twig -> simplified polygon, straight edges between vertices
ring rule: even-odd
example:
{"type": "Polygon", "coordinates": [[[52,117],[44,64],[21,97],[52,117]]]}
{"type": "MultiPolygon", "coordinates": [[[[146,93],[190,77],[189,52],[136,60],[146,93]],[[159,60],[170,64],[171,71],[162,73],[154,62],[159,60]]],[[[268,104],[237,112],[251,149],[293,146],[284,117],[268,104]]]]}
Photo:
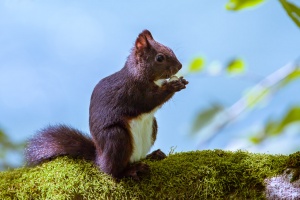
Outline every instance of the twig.
{"type": "Polygon", "coordinates": [[[238,116],[245,112],[254,108],[258,103],[264,99],[272,97],[278,90],[277,85],[286,78],[293,72],[299,68],[296,63],[292,62],[294,63],[289,63],[285,65],[266,77],[253,87],[250,91],[231,106],[220,113],[216,116],[214,118],[210,124],[199,132],[202,136],[201,132],[205,132],[205,138],[200,140],[202,141],[196,146],[199,148],[205,144],[209,143],[215,138],[217,134],[229,124],[233,122],[238,116]],[[255,97],[255,95],[249,100],[249,94],[257,94],[255,97]]]}

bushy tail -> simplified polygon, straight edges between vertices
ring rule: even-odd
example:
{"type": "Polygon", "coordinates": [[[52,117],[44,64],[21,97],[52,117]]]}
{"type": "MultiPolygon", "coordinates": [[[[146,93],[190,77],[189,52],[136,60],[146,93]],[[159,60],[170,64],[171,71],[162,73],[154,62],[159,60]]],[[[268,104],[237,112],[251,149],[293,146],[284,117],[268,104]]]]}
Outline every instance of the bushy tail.
{"type": "Polygon", "coordinates": [[[38,132],[39,133],[29,140],[27,146],[25,150],[25,155],[28,165],[36,165],[46,160],[60,156],[65,155],[75,158],[78,157],[82,157],[87,160],[95,160],[95,146],[91,138],[85,135],[78,130],[64,125],[60,125],[56,126],[50,126],[38,132]]]}

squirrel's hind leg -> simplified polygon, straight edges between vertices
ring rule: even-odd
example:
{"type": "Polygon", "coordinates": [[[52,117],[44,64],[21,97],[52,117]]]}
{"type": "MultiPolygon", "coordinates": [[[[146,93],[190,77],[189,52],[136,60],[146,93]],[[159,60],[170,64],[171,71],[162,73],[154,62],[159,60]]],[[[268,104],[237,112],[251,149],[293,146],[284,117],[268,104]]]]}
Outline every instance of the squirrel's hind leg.
{"type": "Polygon", "coordinates": [[[139,176],[149,171],[149,165],[142,163],[136,163],[130,164],[130,158],[133,151],[132,143],[130,133],[125,129],[121,127],[115,126],[106,130],[102,130],[98,137],[94,137],[95,142],[97,147],[96,158],[96,165],[104,172],[108,174],[117,179],[120,179],[126,177],[130,177],[137,181],[140,180],[139,176]]]}

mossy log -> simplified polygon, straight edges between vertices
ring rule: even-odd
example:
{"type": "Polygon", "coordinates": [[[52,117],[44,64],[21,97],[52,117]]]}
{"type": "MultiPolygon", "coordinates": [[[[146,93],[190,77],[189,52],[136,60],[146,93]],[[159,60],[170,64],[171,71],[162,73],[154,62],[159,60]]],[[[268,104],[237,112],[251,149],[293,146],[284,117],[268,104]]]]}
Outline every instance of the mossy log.
{"type": "MultiPolygon", "coordinates": [[[[136,182],[128,178],[121,181],[117,182],[107,175],[101,172],[92,163],[77,159],[72,159],[65,157],[61,157],[32,168],[26,167],[0,173],[0,199],[267,199],[276,199],[278,194],[273,194],[269,186],[273,184],[271,179],[283,173],[287,168],[296,169],[300,167],[300,153],[296,153],[289,156],[283,155],[255,154],[242,151],[233,152],[218,150],[199,151],[170,154],[165,160],[158,161],[142,160],[149,165],[152,171],[143,177],[140,182],[136,182]]],[[[297,180],[300,174],[296,172],[291,175],[293,180],[297,180]]]]}

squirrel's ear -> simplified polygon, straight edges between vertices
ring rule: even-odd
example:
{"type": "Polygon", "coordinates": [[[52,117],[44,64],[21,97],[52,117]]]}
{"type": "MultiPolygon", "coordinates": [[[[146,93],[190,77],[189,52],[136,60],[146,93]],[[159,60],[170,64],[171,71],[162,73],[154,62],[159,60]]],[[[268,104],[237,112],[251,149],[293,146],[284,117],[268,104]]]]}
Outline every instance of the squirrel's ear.
{"type": "Polygon", "coordinates": [[[138,51],[141,50],[146,49],[150,47],[150,45],[149,41],[152,40],[153,40],[153,38],[150,32],[151,31],[145,30],[143,32],[139,34],[138,38],[136,39],[135,46],[138,51]]]}
{"type": "Polygon", "coordinates": [[[147,39],[149,40],[153,40],[153,39],[152,35],[150,31],[146,29],[147,30],[145,30],[141,33],[144,34],[147,39]]]}

